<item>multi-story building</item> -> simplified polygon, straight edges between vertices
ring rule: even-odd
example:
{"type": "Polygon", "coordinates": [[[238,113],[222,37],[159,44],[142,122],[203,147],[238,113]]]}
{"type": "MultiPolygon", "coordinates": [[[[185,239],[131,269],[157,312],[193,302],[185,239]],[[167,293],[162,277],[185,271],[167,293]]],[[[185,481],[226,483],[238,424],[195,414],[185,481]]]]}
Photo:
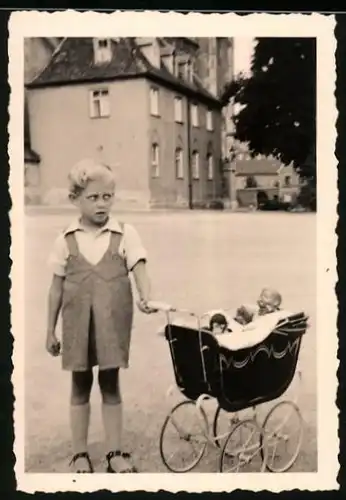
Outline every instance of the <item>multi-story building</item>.
{"type": "MultiPolygon", "coordinates": [[[[196,71],[206,87],[214,96],[221,97],[225,90],[225,86],[233,80],[234,76],[234,40],[231,38],[220,37],[216,38],[205,38],[197,38],[199,48],[196,67],[196,71]]],[[[230,101],[228,104],[223,106],[221,117],[221,145],[223,177],[223,198],[229,198],[231,194],[231,184],[232,180],[230,155],[233,145],[234,126],[233,119],[233,105],[230,101]]]]}
{"type": "MultiPolygon", "coordinates": [[[[28,84],[41,72],[48,63],[60,43],[60,39],[52,37],[50,38],[38,37],[36,38],[28,38],[24,39],[24,85],[28,84]]],[[[25,173],[26,194],[31,201],[38,201],[40,186],[40,158],[31,145],[30,124],[28,106],[28,99],[27,92],[25,89],[24,96],[24,151],[25,173]]]]}
{"type": "Polygon", "coordinates": [[[83,157],[98,157],[114,168],[118,181],[117,198],[149,206],[184,206],[206,202],[222,196],[222,111],[218,95],[218,87],[212,88],[210,71],[214,71],[219,87],[222,81],[217,70],[219,64],[210,51],[209,58],[209,77],[203,74],[204,40],[184,38],[66,38],[62,43],[42,72],[27,86],[30,91],[29,103],[31,142],[40,157],[40,189],[42,201],[54,203],[66,200],[66,177],[71,166],[83,157]]]}

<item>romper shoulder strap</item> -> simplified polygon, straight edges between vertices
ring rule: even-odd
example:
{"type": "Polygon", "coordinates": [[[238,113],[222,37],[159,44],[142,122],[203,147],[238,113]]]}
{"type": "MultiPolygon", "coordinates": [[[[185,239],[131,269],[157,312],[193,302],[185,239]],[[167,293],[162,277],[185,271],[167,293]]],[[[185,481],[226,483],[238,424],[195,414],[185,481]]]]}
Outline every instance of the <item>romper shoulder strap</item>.
{"type": "Polygon", "coordinates": [[[79,252],[78,246],[75,234],[74,232],[70,233],[67,233],[65,236],[65,240],[69,251],[69,255],[72,256],[77,256],[79,252]]]}
{"type": "Polygon", "coordinates": [[[111,232],[111,239],[110,246],[111,252],[114,256],[115,255],[119,253],[119,247],[121,242],[124,235],[124,223],[119,221],[119,225],[122,231],[122,233],[115,232],[111,232]]]}

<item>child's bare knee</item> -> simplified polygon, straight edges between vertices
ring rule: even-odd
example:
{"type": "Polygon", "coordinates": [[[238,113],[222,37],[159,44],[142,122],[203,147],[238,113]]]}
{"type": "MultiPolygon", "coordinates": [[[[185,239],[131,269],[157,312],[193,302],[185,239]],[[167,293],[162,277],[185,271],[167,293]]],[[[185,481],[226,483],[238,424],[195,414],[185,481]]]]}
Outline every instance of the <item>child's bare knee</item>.
{"type": "Polygon", "coordinates": [[[89,402],[90,396],[93,380],[93,374],[91,370],[87,371],[79,372],[72,372],[72,380],[71,403],[77,405],[85,404],[89,402]]]}
{"type": "Polygon", "coordinates": [[[99,370],[99,384],[101,392],[103,402],[107,404],[113,404],[113,405],[121,403],[121,397],[119,383],[119,369],[111,369],[107,370],[99,370]]]}

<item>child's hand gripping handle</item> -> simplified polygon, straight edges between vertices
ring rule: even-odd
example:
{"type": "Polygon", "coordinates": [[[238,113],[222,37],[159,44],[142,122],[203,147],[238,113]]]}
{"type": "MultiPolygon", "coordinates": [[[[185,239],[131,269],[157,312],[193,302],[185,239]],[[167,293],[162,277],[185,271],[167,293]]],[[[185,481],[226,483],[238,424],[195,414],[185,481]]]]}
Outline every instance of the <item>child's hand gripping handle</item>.
{"type": "Polygon", "coordinates": [[[157,301],[149,301],[148,304],[149,307],[157,312],[164,312],[168,313],[169,312],[173,312],[177,310],[170,305],[166,303],[157,301]]]}
{"type": "Polygon", "coordinates": [[[137,304],[140,310],[144,313],[150,314],[152,313],[156,313],[160,311],[168,313],[174,311],[174,309],[169,305],[161,302],[153,301],[147,301],[140,300],[137,304]]]}

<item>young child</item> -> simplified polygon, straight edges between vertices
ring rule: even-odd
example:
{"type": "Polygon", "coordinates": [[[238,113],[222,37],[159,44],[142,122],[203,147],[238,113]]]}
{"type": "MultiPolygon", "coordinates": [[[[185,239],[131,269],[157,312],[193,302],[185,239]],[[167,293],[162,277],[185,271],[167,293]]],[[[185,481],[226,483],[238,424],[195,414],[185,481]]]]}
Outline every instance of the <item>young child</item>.
{"type": "Polygon", "coordinates": [[[253,306],[247,306],[243,305],[238,308],[234,319],[240,324],[245,325],[253,321],[257,318],[265,315],[279,310],[282,302],[282,298],[280,293],[274,289],[268,288],[264,288],[261,292],[259,297],[257,301],[257,305],[253,306]]]}
{"type": "Polygon", "coordinates": [[[119,368],[128,368],[133,311],[133,299],[129,273],[133,273],[139,297],[138,308],[145,313],[155,312],[148,305],[150,289],[146,268],[146,254],[136,230],[128,224],[123,224],[110,215],[115,189],[115,181],[111,169],[105,165],[89,160],[84,160],[74,166],[69,176],[69,194],[71,202],[78,208],[80,215],[57,238],[50,259],[53,271],[53,277],[49,292],[46,348],[51,355],[56,356],[60,353],[60,344],[55,333],[58,316],[62,312],[62,368],[72,372],[72,384],[70,406],[70,421],[72,437],[73,455],[71,462],[75,472],[84,473],[94,472],[88,452],[87,443],[90,413],[89,399],[93,381],[92,366],[99,365],[98,381],[102,397],[102,412],[106,441],[107,472],[136,472],[128,453],[124,453],[121,447],[122,423],[122,402],[119,383],[119,368]]]}

